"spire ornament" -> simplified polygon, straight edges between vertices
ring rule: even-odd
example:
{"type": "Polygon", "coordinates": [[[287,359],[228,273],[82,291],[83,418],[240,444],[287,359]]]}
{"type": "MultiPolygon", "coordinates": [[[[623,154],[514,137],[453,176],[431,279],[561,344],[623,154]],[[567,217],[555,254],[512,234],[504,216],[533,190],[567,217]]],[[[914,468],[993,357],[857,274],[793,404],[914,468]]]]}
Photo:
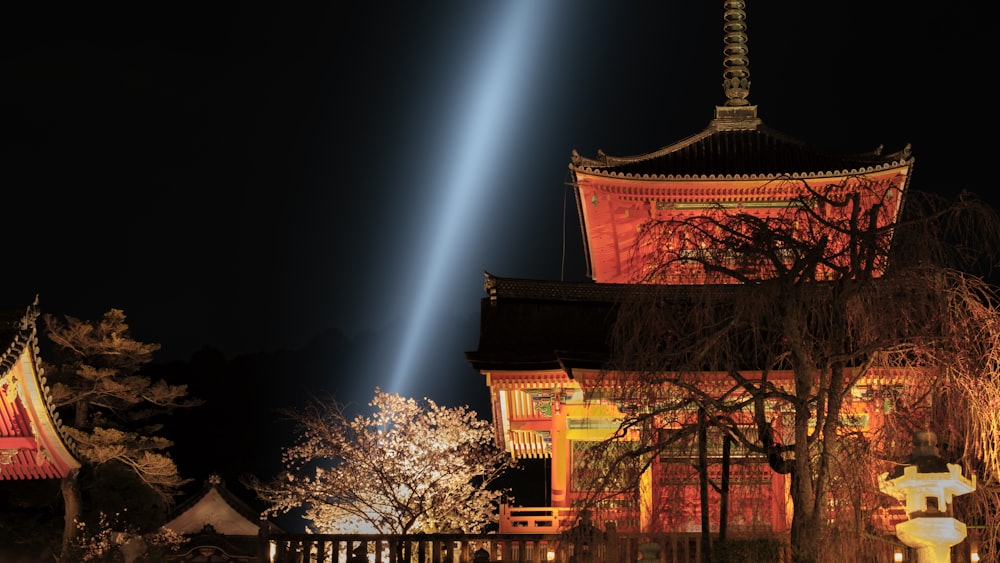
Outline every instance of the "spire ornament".
{"type": "Polygon", "coordinates": [[[727,100],[725,106],[746,106],[750,104],[748,100],[750,81],[745,4],[745,0],[726,0],[724,4],[724,57],[723,86],[727,100]]]}
{"type": "Polygon", "coordinates": [[[715,117],[710,126],[717,130],[754,130],[762,124],[757,114],[757,105],[751,105],[748,99],[750,82],[745,0],[724,0],[724,30],[723,87],[727,99],[724,105],[715,107],[715,117]]]}

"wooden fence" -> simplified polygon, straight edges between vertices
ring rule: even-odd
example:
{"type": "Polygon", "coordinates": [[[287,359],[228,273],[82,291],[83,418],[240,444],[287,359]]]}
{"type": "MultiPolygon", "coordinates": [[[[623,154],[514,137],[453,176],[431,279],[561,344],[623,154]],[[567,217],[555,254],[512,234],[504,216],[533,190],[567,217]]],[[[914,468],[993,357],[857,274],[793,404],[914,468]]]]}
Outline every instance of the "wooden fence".
{"type": "MultiPolygon", "coordinates": [[[[701,533],[676,533],[649,535],[617,533],[612,529],[587,536],[575,535],[570,532],[559,534],[503,534],[353,535],[260,533],[257,563],[478,563],[482,561],[532,563],[556,562],[561,563],[633,563],[641,559],[646,551],[640,548],[655,546],[649,553],[658,563],[702,563],[701,533]]],[[[742,538],[759,546],[762,539],[764,549],[736,555],[730,552],[727,559],[753,563],[791,563],[791,556],[786,537],[742,538]]],[[[878,540],[880,554],[873,557],[872,562],[917,561],[916,553],[893,538],[885,537],[878,540]]],[[[969,539],[952,548],[952,563],[965,563],[977,561],[978,531],[970,529],[969,539]]],[[[713,550],[717,552],[721,545],[713,543],[713,550]]]]}
{"type": "MultiPolygon", "coordinates": [[[[488,534],[374,535],[276,534],[261,535],[261,552],[269,555],[263,561],[278,563],[351,563],[356,562],[391,563],[470,563],[481,561],[497,561],[527,563],[541,563],[551,561],[566,563],[601,562],[612,563],[631,563],[641,559],[644,551],[639,548],[655,545],[650,555],[657,554],[660,563],[702,563],[701,534],[663,534],[650,537],[602,532],[598,537],[585,538],[564,534],[488,534]]],[[[789,563],[788,549],[782,548],[776,559],[768,559],[769,563],[789,563]]]]}

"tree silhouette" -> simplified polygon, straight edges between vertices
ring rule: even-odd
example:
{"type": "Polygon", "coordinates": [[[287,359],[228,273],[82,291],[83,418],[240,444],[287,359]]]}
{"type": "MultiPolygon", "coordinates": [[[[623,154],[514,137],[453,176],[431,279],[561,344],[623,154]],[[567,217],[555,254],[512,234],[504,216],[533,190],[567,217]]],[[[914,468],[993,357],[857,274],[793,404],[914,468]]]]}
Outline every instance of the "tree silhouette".
{"type": "MultiPolygon", "coordinates": [[[[967,394],[985,377],[995,386],[999,374],[981,366],[984,357],[995,358],[1000,339],[983,338],[981,325],[991,326],[990,338],[999,334],[1000,320],[990,284],[967,269],[991,264],[1000,222],[993,210],[967,193],[952,201],[911,192],[902,216],[890,215],[890,200],[902,196],[896,189],[861,178],[819,188],[789,180],[798,195],[786,204],[765,212],[715,204],[697,215],[667,213],[643,225],[635,246],[633,270],[642,273],[621,301],[614,331],[614,356],[603,382],[623,405],[631,405],[614,440],[634,435],[640,444],[627,454],[644,458],[643,468],[679,439],[705,449],[706,426],[744,450],[743,458],[765,461],[767,468],[790,477],[792,551],[795,562],[858,558],[867,547],[856,539],[871,528],[871,515],[880,502],[874,477],[890,459],[901,461],[912,427],[939,423],[932,415],[948,389],[967,394]],[[877,433],[854,428],[860,403],[881,398],[900,403],[877,415],[887,421],[877,433]],[[823,548],[835,534],[849,534],[851,554],[823,548]]],[[[1000,435],[993,418],[956,426],[970,453],[990,462],[1000,435]]],[[[708,456],[694,456],[702,489],[702,515],[707,514],[706,486],[723,487],[708,476],[708,456]]]]}

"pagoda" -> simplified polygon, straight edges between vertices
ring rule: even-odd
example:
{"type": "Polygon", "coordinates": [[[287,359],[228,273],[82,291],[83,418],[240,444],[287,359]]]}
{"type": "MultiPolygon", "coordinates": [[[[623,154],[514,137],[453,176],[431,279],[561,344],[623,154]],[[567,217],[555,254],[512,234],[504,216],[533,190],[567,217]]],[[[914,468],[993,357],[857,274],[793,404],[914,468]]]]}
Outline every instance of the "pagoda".
{"type": "MultiPolygon", "coordinates": [[[[836,189],[856,194],[866,206],[880,205],[879,225],[890,225],[898,216],[914,162],[909,146],[887,153],[880,148],[856,153],[835,152],[797,139],[768,127],[750,102],[746,15],[743,1],[727,1],[724,10],[723,90],[725,98],[704,130],[649,153],[631,156],[612,156],[599,151],[593,158],[572,152],[569,168],[582,234],[588,283],[509,278],[486,273],[478,347],[465,354],[472,367],[484,376],[489,391],[497,444],[518,460],[542,460],[547,474],[547,507],[501,507],[500,532],[544,533],[565,530],[579,520],[572,508],[588,494],[578,475],[589,445],[619,436],[624,442],[631,438],[620,426],[628,414],[629,403],[601,385],[609,379],[613,323],[623,295],[668,286],[675,307],[689,306],[693,287],[724,282],[679,262],[650,279],[642,267],[650,261],[638,238],[650,221],[676,220],[733,208],[765,220],[775,217],[810,190],[836,189]]],[[[699,532],[698,486],[674,477],[692,464],[661,454],[641,481],[641,503],[619,505],[618,529],[648,532],[699,532]],[[670,517],[651,518],[650,506],[658,506],[670,517]]],[[[766,460],[735,447],[731,454],[742,462],[734,466],[733,482],[753,492],[730,500],[730,529],[737,531],[785,534],[791,522],[787,475],[771,471],[766,460]]],[[[849,410],[860,431],[877,426],[887,410],[885,401],[869,391],[893,381],[858,381],[849,410]]],[[[711,386],[714,375],[705,373],[701,382],[711,386]]],[[[709,455],[718,455],[719,444],[713,444],[709,455]]]]}

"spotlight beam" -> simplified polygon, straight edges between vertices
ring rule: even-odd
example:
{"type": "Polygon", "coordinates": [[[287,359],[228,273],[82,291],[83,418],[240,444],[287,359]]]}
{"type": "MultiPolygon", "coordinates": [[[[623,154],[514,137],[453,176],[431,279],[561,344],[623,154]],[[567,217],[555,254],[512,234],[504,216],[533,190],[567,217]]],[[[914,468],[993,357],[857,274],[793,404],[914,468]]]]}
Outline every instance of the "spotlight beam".
{"type": "Polygon", "coordinates": [[[461,249],[469,244],[469,210],[473,210],[484,195],[478,179],[490,172],[491,155],[508,140],[511,121],[518,104],[518,94],[525,86],[523,77],[530,74],[531,56],[535,43],[539,38],[544,18],[539,9],[546,4],[528,0],[519,0],[506,4],[492,35],[486,38],[485,59],[474,60],[475,67],[467,70],[465,91],[470,92],[465,106],[459,108],[441,151],[442,167],[448,166],[444,175],[442,206],[437,209],[438,215],[427,219],[430,235],[429,254],[423,262],[423,276],[418,281],[416,295],[412,301],[392,375],[390,390],[401,394],[405,393],[405,384],[430,336],[433,315],[449,297],[447,274],[455,270],[452,260],[462,255],[461,249]]]}

